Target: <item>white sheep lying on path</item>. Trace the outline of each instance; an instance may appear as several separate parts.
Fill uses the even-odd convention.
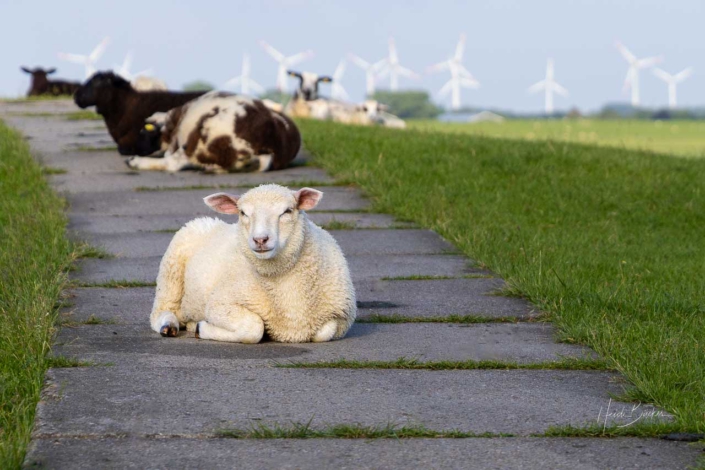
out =
[[[174,237],[162,259],[157,280],[156,295],[150,319],[152,329],[164,336],[176,336],[182,324],[202,339],[232,342],[255,343],[260,341],[266,331],[273,340],[283,342],[323,342],[343,337],[354,321],[356,314],[355,292],[343,253],[331,235],[311,222],[304,211],[315,207],[323,196],[320,191],[308,188],[293,191],[279,185],[269,184],[252,189],[240,197],[223,193],[214,194],[205,198],[205,203],[216,211],[225,214],[239,214],[239,221],[234,225],[212,218],[200,218],[187,223]]]

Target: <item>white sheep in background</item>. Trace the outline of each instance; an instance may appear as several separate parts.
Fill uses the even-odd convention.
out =
[[[155,299],[150,319],[152,329],[164,336],[177,336],[181,324],[201,338],[229,342],[258,343],[266,331],[273,340],[283,342],[323,342],[343,337],[354,321],[356,314],[355,292],[343,253],[331,235],[311,222],[304,211],[315,208],[323,194],[319,191],[308,188],[293,191],[279,185],[269,184],[252,189],[240,197],[223,193],[214,194],[205,198],[205,203],[216,211],[225,214],[239,214],[239,221],[234,225],[212,218],[199,218],[188,223],[175,235],[162,260],[159,271]]]
[[[131,81],[131,84],[134,90],[142,92],[149,91],[167,91],[168,88],[165,82],[159,79],[151,77],[143,76],[138,76]]]

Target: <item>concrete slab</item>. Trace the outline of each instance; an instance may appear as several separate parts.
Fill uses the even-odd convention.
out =
[[[455,248],[432,231],[424,230],[374,230],[336,230],[330,232],[346,255],[373,254],[436,254],[457,253]],[[84,234],[77,234],[78,237],[119,257],[126,258],[134,258],[160,256],[164,254],[173,237],[173,233],[152,233],[120,234],[102,234],[98,235]]]
[[[277,171],[262,173],[221,174],[217,175],[198,172],[182,172],[173,174],[162,172],[133,172],[128,169],[121,160],[121,167],[112,172],[97,173],[86,169],[81,169],[76,165],[61,167],[71,171],[69,173],[52,177],[52,183],[58,190],[65,190],[72,193],[116,191],[131,191],[143,188],[178,188],[198,186],[213,186],[212,192],[222,191],[240,193],[245,192],[246,188],[231,189],[232,186],[253,186],[265,183],[276,183],[284,185],[294,185],[300,181],[313,183],[317,182],[332,183],[332,179],[321,169],[308,166],[300,166]],[[184,191],[180,197],[185,199],[189,197],[189,192]],[[92,173],[90,178],[85,177],[87,173]],[[327,190],[328,186],[322,186],[322,190]],[[226,188],[218,189],[219,184]]]
[[[453,315],[477,315],[489,317],[512,317],[525,318],[539,313],[533,305],[522,299],[491,295],[495,291],[504,286],[504,281],[496,279],[456,279],[409,281],[384,281],[378,280],[359,282],[355,284],[358,302],[361,302],[359,314],[363,318],[369,314],[386,315],[400,314],[411,317],[433,317]]]
[[[355,323],[343,340],[326,343],[285,344],[266,342],[255,345],[232,344],[196,339],[192,333],[182,332],[178,338],[163,338],[149,328],[149,310],[143,312],[140,324],[88,325],[61,329],[55,341],[60,347],[53,349],[56,354],[102,363],[108,362],[123,365],[142,363],[148,366],[157,362],[166,367],[246,367],[272,365],[272,360],[279,363],[298,362],[328,362],[343,359],[355,361],[394,361],[402,358],[433,361],[497,360],[524,363],[532,363],[558,360],[562,357],[592,357],[588,348],[554,342],[552,325],[535,323],[462,325],[456,324],[373,324]]]
[[[189,215],[115,216],[109,216],[69,214],[69,230],[95,234],[129,233],[155,231],[176,231],[195,217]],[[315,223],[322,226],[332,223],[352,224],[357,228],[413,228],[413,224],[397,221],[391,216],[383,214],[359,213],[338,213],[312,212],[307,215]],[[234,222],[234,217],[221,215],[213,212],[211,217],[217,217],[229,223]]]
[[[702,454],[701,446],[655,439],[596,439],[538,438],[404,439],[351,440],[341,439],[242,440],[155,436],[138,438],[72,439],[37,439],[31,447],[24,465],[28,468],[43,468],[79,470],[108,469],[166,469],[193,468],[230,469],[245,465],[251,469],[377,469],[388,468],[497,469],[520,468],[526,470],[599,470],[607,468],[628,470],[657,469],[679,469],[693,466]]]
[[[466,258],[453,255],[351,255],[346,257],[352,277],[354,282],[364,280],[377,280],[387,277],[432,276],[438,276],[461,277],[468,274],[486,274],[486,272],[470,267]],[[101,283],[113,280],[130,280],[146,282],[154,282],[158,273],[161,256],[153,257],[101,259],[84,259],[76,264],[77,271],[72,274],[71,278],[83,283]]]
[[[69,197],[72,212],[78,214],[125,215],[187,215],[193,218],[203,215],[209,215],[214,213],[203,202],[203,198],[218,191],[210,190],[194,190],[186,193],[182,191],[136,192],[110,192],[74,194]],[[360,196],[356,190],[343,187],[327,187],[324,192],[324,196],[320,204],[315,210],[320,212],[344,210],[349,211],[361,211],[368,207],[368,202]]]
[[[270,425],[311,422],[312,429],[347,423],[373,426],[422,424],[431,429],[520,434],[543,433],[549,426],[593,423],[606,408],[611,395],[623,391],[616,374],[604,372],[524,370],[504,371],[493,370],[455,371],[240,368],[236,369],[164,367],[156,359],[150,368],[141,363],[125,366],[52,369],[47,374],[48,384],[37,410],[35,433],[38,437],[59,434],[63,437],[120,433],[133,436],[148,434],[190,434],[211,433],[226,427],[246,429],[258,424]],[[611,409],[631,409],[632,405],[612,401]]]

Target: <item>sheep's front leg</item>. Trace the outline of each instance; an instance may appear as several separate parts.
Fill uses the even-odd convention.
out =
[[[163,171],[167,170],[167,164],[165,158],[139,157],[129,157],[125,162],[128,167],[132,169],[144,170]]]
[[[262,338],[264,334],[264,323],[261,317],[245,308],[237,305],[232,305],[214,304],[210,303],[206,310],[206,320],[198,322],[196,329],[196,337],[203,339],[208,339],[217,341],[247,343],[258,343]]]
[[[313,342],[325,342],[330,341],[336,339],[336,334],[339,328],[339,321],[335,320],[330,320],[323,325],[316,333],[311,340]]]

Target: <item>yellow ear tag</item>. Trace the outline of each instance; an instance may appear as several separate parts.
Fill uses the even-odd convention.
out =
[[[155,126],[152,124],[146,124],[144,128],[145,130],[150,131],[150,132],[155,130]]]

